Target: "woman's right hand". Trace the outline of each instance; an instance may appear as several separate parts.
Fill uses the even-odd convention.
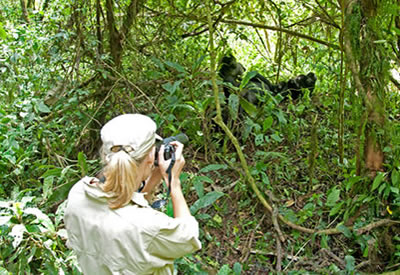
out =
[[[171,180],[173,185],[172,188],[174,188],[174,184],[179,185],[180,188],[180,182],[179,177],[182,170],[185,164],[185,160],[183,156],[183,151],[184,145],[178,141],[174,141],[170,143],[174,148],[175,152],[175,162],[172,169],[171,174]],[[169,186],[168,178],[168,174],[166,171],[170,165],[171,159],[165,160],[164,157],[164,150],[165,148],[163,144],[160,149],[160,151],[158,155],[158,164],[163,177],[168,186]]]

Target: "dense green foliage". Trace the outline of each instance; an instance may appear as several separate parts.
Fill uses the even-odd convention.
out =
[[[362,142],[366,139],[365,99],[357,90],[348,68],[344,70],[344,158],[341,162],[338,142],[341,66],[340,41],[341,9],[330,1],[215,1],[212,7],[218,60],[231,51],[250,73],[257,70],[275,83],[302,73],[314,71],[319,80],[312,95],[306,92],[303,98],[294,101],[267,94],[260,98],[262,106],[257,107],[239,100],[240,88],[227,99],[221,91],[220,98],[225,112],[229,117],[226,123],[238,139],[257,185],[277,212],[292,223],[317,230],[336,228],[340,234],[309,234],[280,223],[286,241],[279,241],[275,215],[267,211],[249,186],[237,153],[224,132],[214,124],[215,106],[211,84],[208,24],[203,1],[137,1],[137,10],[130,6],[131,1],[59,1],[27,1],[27,16],[25,20],[19,1],[0,0],[0,62],[0,274],[80,274],[76,258],[66,246],[66,234],[62,220],[68,190],[83,175],[94,175],[101,167],[98,160],[99,130],[105,121],[120,113],[137,112],[148,114],[158,123],[160,135],[167,136],[183,131],[190,137],[190,145],[185,148],[186,171],[182,176],[186,196],[201,227],[202,251],[175,261],[180,274],[261,274],[277,271],[278,262],[282,271],[300,275],[305,271],[324,273],[378,272],[395,269],[400,261],[400,225],[395,222],[361,231],[356,230],[383,219],[400,221],[400,92],[386,74],[379,82],[386,120],[384,127],[375,129],[385,154],[384,169],[371,178],[357,172],[357,151],[363,150]],[[394,20],[400,9],[389,1],[382,4],[381,24],[385,27],[372,44],[379,44],[379,52],[370,50],[374,66],[368,70],[398,69],[397,40],[400,33]],[[354,36],[353,47],[357,48],[361,11],[356,9],[347,23]],[[276,26],[292,33],[245,25],[243,21]],[[112,3],[113,22],[106,3]],[[245,110],[238,116],[239,108]]]

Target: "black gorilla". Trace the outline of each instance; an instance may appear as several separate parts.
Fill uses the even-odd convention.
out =
[[[242,96],[250,102],[254,104],[258,104],[257,94],[264,95],[264,91],[270,91],[274,95],[281,94],[285,99],[290,95],[293,100],[298,99],[302,94],[302,89],[307,88],[312,93],[317,79],[314,73],[311,72],[306,75],[302,74],[285,82],[281,82],[276,85],[272,84],[267,78],[258,73],[251,79],[243,91]],[[229,54],[222,58],[219,74],[223,81],[231,84],[236,87],[239,87],[242,79],[242,76],[245,70],[242,64],[238,63],[233,55]],[[229,90],[225,86],[224,91],[226,97],[229,97]]]

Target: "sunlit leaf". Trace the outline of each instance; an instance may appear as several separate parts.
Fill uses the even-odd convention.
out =
[[[329,206],[334,206],[339,199],[340,198],[340,194],[341,190],[336,187],[334,187],[329,193],[327,198],[326,205]]]
[[[240,98],[240,105],[245,111],[249,116],[254,117],[257,115],[257,107],[245,99],[244,98]]]
[[[375,178],[373,182],[371,191],[373,191],[380,185],[386,174],[387,173],[378,172],[378,173]]]
[[[258,72],[256,71],[251,71],[247,73],[241,82],[239,89],[240,87],[240,91],[241,90],[245,87],[252,78],[258,74]]]
[[[22,224],[16,224],[12,229],[9,235],[13,237],[14,239],[12,243],[13,247],[16,248],[19,246],[23,239],[23,233],[26,232],[26,229],[24,225]]]
[[[40,210],[37,208],[26,208],[24,211],[25,214],[31,214],[36,216],[37,218],[37,222],[44,226],[44,228],[51,232],[55,232],[55,228],[50,218]]]
[[[86,157],[83,152],[79,152],[78,155],[78,163],[81,170],[81,172],[82,176],[86,175],[88,172],[88,166],[86,161]]]

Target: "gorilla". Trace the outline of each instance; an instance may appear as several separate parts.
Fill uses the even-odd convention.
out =
[[[276,85],[275,85],[262,75],[257,72],[250,80],[243,91],[242,96],[253,104],[258,105],[259,101],[256,95],[264,95],[264,91],[269,91],[273,96],[280,94],[286,100],[289,96],[294,100],[295,100],[302,96],[303,89],[309,89],[311,95],[318,77],[312,72],[308,73],[307,75],[301,74],[287,81],[283,81]],[[222,78],[224,82],[232,84],[235,87],[239,87],[242,80],[242,76],[245,71],[244,66],[238,62],[232,54],[226,54],[221,61],[221,66],[219,70],[219,76]],[[228,97],[230,93],[228,88],[224,87],[225,96]]]

